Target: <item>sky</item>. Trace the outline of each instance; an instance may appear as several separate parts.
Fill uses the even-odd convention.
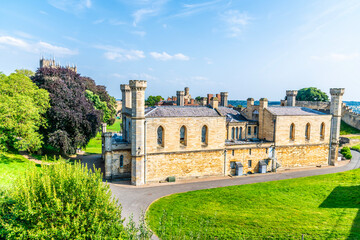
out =
[[[360,100],[360,0],[300,0],[296,1],[280,0],[212,0],[208,1],[160,0],[32,0],[4,0],[0,9],[0,71],[8,75],[16,69],[26,68],[35,71],[39,66],[39,57],[54,58],[62,65],[77,64],[78,73],[93,78],[97,84],[105,85],[112,96],[121,99],[120,84],[128,83],[130,79],[148,80],[146,95],[160,95],[164,97],[176,95],[176,91],[189,87],[191,96],[205,96],[209,93],[229,92],[229,99],[266,98],[276,101],[284,98],[286,90],[300,89],[306,87],[316,87],[328,93],[330,87],[340,87],[345,88],[344,100]]]

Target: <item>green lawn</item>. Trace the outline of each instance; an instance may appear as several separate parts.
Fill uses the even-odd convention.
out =
[[[360,239],[360,169],[341,173],[278,181],[196,191],[171,195],[160,199],[151,205],[147,214],[147,219],[151,227],[161,239],[293,239],[300,239],[303,233],[305,239]]]
[[[358,144],[356,145],[351,147],[351,149],[356,150],[360,152],[360,144]]]
[[[358,134],[360,134],[360,130],[357,129],[345,123],[346,122],[341,121],[340,134],[341,135]]]
[[[28,169],[28,168],[32,166],[30,161],[24,157],[18,154],[4,152],[0,152],[0,189],[6,189],[10,187],[14,182],[18,176],[22,176],[20,175]]]
[[[90,140],[88,144],[85,149],[84,148],[86,154],[101,154],[102,148],[101,149],[102,142],[101,137],[101,133],[98,133],[96,137]],[[113,125],[109,126],[107,126],[107,131],[112,132],[119,132],[121,129],[121,121],[120,119],[116,119],[115,123]]]

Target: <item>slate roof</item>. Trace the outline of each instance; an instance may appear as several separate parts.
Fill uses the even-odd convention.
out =
[[[220,116],[217,111],[209,107],[203,106],[155,106],[157,107],[153,107],[145,109],[145,117],[220,117]]]
[[[309,116],[322,115],[326,115],[325,113],[319,112],[319,111],[303,107],[282,106],[270,106],[272,107],[268,107],[267,110],[274,115],[281,116]]]
[[[249,121],[244,117],[237,111],[232,108],[224,107],[219,107],[218,109],[220,113],[224,116],[226,116],[226,121],[229,122],[242,122]]]

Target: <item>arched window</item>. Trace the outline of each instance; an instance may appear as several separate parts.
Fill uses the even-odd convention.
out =
[[[295,140],[295,126],[293,122],[290,126],[290,140],[293,140],[291,141]]]
[[[180,144],[186,145],[186,141],[187,135],[186,127],[184,126],[183,125],[180,129]]]
[[[124,158],[122,154],[120,157],[120,165],[119,163],[121,169],[122,168],[123,168],[124,161],[123,157]]]
[[[239,129],[240,128],[236,127],[236,134],[234,139],[237,140],[238,138],[239,133]]]
[[[164,144],[163,145],[164,141],[163,143],[164,130],[162,126],[159,126],[157,130],[157,141],[158,145],[159,145],[163,146]]]
[[[234,141],[235,137],[235,129],[236,128],[232,127],[232,130],[231,139],[233,139]]]
[[[306,125],[305,132],[305,136],[306,140],[310,140],[310,123],[307,123]]]
[[[204,125],[202,128],[201,137],[201,141],[203,144],[207,144],[208,134],[208,130],[207,126]]]
[[[242,127],[240,127],[239,134],[239,140],[243,139],[242,138]]]
[[[323,140],[325,137],[325,123],[321,123],[320,130],[320,138]]]

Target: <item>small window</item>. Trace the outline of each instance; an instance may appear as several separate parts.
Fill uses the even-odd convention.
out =
[[[290,140],[294,141],[295,139],[295,126],[293,122],[290,126],[290,137],[289,135],[290,139]]]
[[[187,134],[185,125],[184,127],[183,125],[180,129],[180,144],[185,145],[186,145],[186,140]]]
[[[207,126],[204,125],[202,128],[201,137],[201,141],[203,144],[207,144],[208,134],[208,130]]]
[[[320,137],[322,141],[325,137],[325,123],[321,123],[320,130]]]
[[[252,160],[248,160],[248,167],[252,167]]]
[[[124,158],[122,154],[120,157],[120,168],[123,168],[124,161],[123,158]]]
[[[235,138],[237,141],[239,133],[239,129],[240,128],[236,127],[236,133]]]
[[[254,129],[254,135],[257,135],[257,126],[255,126]]]
[[[240,127],[239,134],[239,135],[238,139],[241,140],[242,138],[242,127]]]
[[[306,125],[305,132],[305,136],[306,140],[310,140],[310,123],[307,123]]]
[[[235,169],[236,167],[235,162],[233,161],[230,162],[230,167],[231,169]]]
[[[235,129],[236,128],[232,127],[231,139],[233,139],[234,141],[235,137]]]
[[[163,146],[163,142],[164,130],[162,126],[159,126],[157,130],[157,141],[158,145],[159,145]]]
[[[233,153],[235,153],[233,149],[232,152],[232,156],[236,155]]]
[[[252,153],[251,149],[249,149],[249,155],[253,154]]]
[[[251,127],[248,127],[248,135],[251,135]]]

